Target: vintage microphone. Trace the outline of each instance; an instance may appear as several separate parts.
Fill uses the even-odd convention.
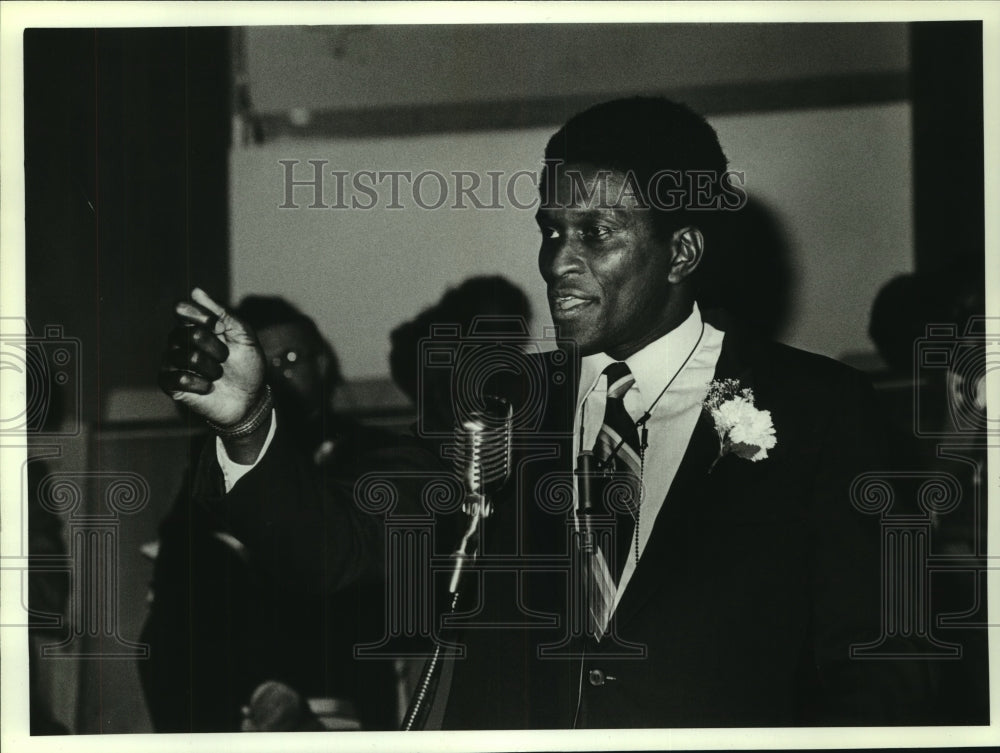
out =
[[[484,410],[472,412],[455,427],[455,442],[454,471],[463,482],[466,495],[461,509],[466,517],[465,529],[452,555],[453,569],[449,585],[450,603],[446,614],[454,614],[461,592],[461,581],[467,564],[473,562],[478,552],[481,523],[492,513],[492,498],[503,486],[510,477],[513,417],[513,409],[510,403],[500,397],[486,396],[484,400]],[[425,665],[402,725],[402,731],[423,730],[440,675],[443,643],[437,640],[431,657]]]

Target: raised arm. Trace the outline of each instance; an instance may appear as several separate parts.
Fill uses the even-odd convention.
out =
[[[197,288],[188,300],[176,305],[180,325],[170,333],[160,374],[161,389],[202,417],[223,443],[228,460],[252,467],[234,484],[224,484],[217,461],[226,462],[210,444],[202,454],[193,473],[188,504],[198,508],[201,519],[217,530],[233,537],[243,549],[251,566],[261,576],[294,590],[331,592],[367,575],[377,576],[383,566],[383,521],[355,505],[351,475],[334,479],[297,446],[286,423],[267,406],[263,354],[252,330]],[[390,470],[397,460],[390,454],[373,462]],[[278,425],[272,441],[262,453],[273,420]]]

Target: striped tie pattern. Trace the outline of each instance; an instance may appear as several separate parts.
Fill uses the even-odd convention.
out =
[[[638,433],[635,424],[624,407],[623,397],[635,382],[634,377],[625,363],[615,362],[604,370],[607,381],[607,396],[604,420],[594,447],[594,455],[601,467],[609,472],[608,479],[613,487],[605,487],[610,494],[600,496],[605,499],[612,496],[617,502],[606,511],[615,514],[615,533],[614,558],[613,563],[601,546],[595,548],[590,565],[590,626],[592,634],[600,641],[610,617],[620,577],[630,550],[638,514],[640,474],[641,465]]]

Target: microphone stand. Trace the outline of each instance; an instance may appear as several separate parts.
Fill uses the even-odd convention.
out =
[[[467,525],[456,549],[452,554],[453,566],[449,587],[450,602],[445,615],[454,615],[461,593],[460,587],[466,564],[474,561],[478,553],[480,521],[488,515],[489,503],[484,495],[469,493],[463,506],[467,519]],[[404,731],[422,730],[426,724],[431,705],[430,701],[435,695],[440,678],[444,645],[443,641],[436,640],[432,655],[424,667],[401,728]]]
[[[491,514],[491,504],[487,491],[496,491],[498,481],[501,485],[509,474],[512,407],[506,400],[489,396],[495,414],[478,414],[458,427],[458,436],[461,440],[459,460],[463,463],[462,474],[466,492],[462,509],[466,517],[465,529],[452,556],[453,567],[449,584],[450,603],[444,617],[452,615],[456,612],[466,565],[474,562],[479,550],[481,522]],[[401,729],[407,731],[423,729],[440,679],[444,643],[440,639],[435,641],[434,650],[422,672]],[[498,444],[495,437],[498,429],[502,431]],[[487,434],[494,438],[493,444],[487,441]]]

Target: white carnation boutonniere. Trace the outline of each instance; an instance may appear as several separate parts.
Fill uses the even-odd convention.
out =
[[[709,473],[725,455],[732,453],[742,458],[757,462],[768,457],[768,451],[777,445],[777,441],[770,411],[758,409],[755,405],[753,391],[735,379],[713,380],[702,406],[713,419],[720,442],[719,452],[709,469]]]

